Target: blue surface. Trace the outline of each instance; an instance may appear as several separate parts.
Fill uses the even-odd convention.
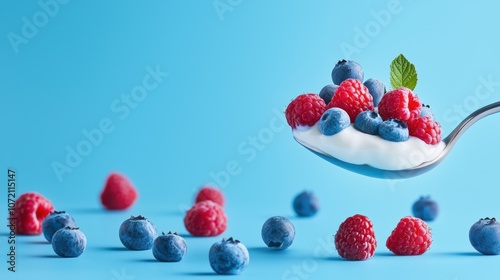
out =
[[[214,275],[208,263],[209,246],[223,237],[205,238],[186,237],[188,251],[181,263],[158,263],[150,251],[134,252],[124,250],[118,238],[118,226],[131,215],[145,214],[160,230],[186,234],[182,219],[198,187],[208,181],[221,184],[227,199],[228,230],[222,236],[239,238],[250,251],[250,267],[237,279],[344,279],[349,278],[398,279],[482,279],[491,274],[500,257],[477,254],[468,241],[468,228],[481,217],[498,216],[498,114],[479,121],[463,136],[445,161],[429,173],[403,181],[388,181],[359,176],[327,163],[295,142],[281,115],[289,101],[302,92],[316,92],[331,82],[330,73],[337,59],[352,58],[364,66],[365,78],[375,77],[389,84],[389,62],[401,52],[414,63],[420,76],[416,91],[424,104],[430,104],[446,135],[471,111],[500,99],[500,64],[497,14],[500,4],[494,1],[460,5],[453,1],[426,2],[420,1],[342,1],[253,1],[221,0],[215,1],[106,1],[69,1],[47,15],[37,2],[1,1],[0,6],[0,62],[0,116],[2,123],[0,181],[0,217],[7,218],[7,167],[17,171],[17,194],[36,190],[50,199],[57,209],[70,212],[88,238],[88,249],[77,259],[59,259],[41,236],[17,236],[17,273],[7,271],[7,226],[0,229],[0,279],[204,279]],[[411,205],[419,196],[429,194],[440,203],[441,212],[432,226],[434,243],[426,255],[414,257],[394,257],[385,246],[385,241],[401,217],[411,214]],[[374,257],[364,262],[345,262],[335,253],[332,236],[342,221],[358,212],[372,219],[379,244]],[[104,212],[97,198],[107,175],[114,170],[127,174],[141,194],[133,209],[123,212]],[[279,253],[265,248],[259,233],[263,222],[272,215],[283,215],[290,218],[298,231],[293,246]],[[316,192],[322,205],[319,213],[311,219],[294,218],[291,203],[294,196],[305,188]],[[98,128],[105,132],[89,146],[85,134],[95,134]],[[33,15],[40,28],[30,30],[26,21],[33,22]],[[79,159],[70,153],[78,149],[85,154]],[[52,166],[68,165],[57,175]],[[150,80],[151,72],[162,72]]]

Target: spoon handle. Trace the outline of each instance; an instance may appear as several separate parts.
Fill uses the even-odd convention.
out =
[[[495,113],[500,112],[500,101],[485,106],[475,111],[468,116],[442,141],[446,143],[446,149],[451,149],[454,144],[467,129],[479,120],[487,116]]]

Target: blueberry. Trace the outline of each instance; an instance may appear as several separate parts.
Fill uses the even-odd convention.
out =
[[[414,203],[412,207],[412,211],[414,216],[428,222],[431,221],[435,220],[438,214],[438,210],[439,210],[437,202],[433,200],[428,196],[424,197],[422,196]]]
[[[351,60],[339,60],[334,67],[331,74],[333,83],[339,85],[345,80],[350,78],[359,80],[363,82],[364,75],[362,67],[356,62]]]
[[[152,249],[153,256],[159,261],[164,262],[179,262],[183,258],[187,251],[187,245],[184,239],[175,232],[173,233],[169,231],[166,236],[162,231],[162,235],[157,237],[154,241]]]
[[[370,78],[364,82],[364,84],[368,89],[370,94],[372,95],[373,99],[374,106],[377,107],[382,97],[386,92],[386,88],[384,84],[379,80],[378,79]]]
[[[325,102],[325,104],[329,104],[335,92],[339,86],[334,84],[329,84],[325,86],[324,86],[319,93],[319,95]]]
[[[153,224],[143,216],[140,215],[136,217],[132,216],[121,224],[119,231],[119,237],[123,245],[127,248],[131,250],[148,250],[152,248],[154,240],[157,236],[157,232]]]
[[[281,216],[275,216],[268,219],[264,224],[261,232],[262,238],[264,242],[268,247],[273,248],[279,250],[283,250],[289,247],[293,242],[295,235],[295,228],[293,224],[286,218]]]
[[[87,240],[84,234],[77,228],[73,228],[68,226],[60,229],[56,231],[52,237],[52,245],[54,252],[58,255],[62,257],[68,257],[68,258],[80,256],[84,251],[86,247]]]
[[[378,113],[371,111],[367,110],[360,113],[356,116],[354,124],[354,127],[361,132],[373,135],[377,135],[380,124],[383,122],[381,117],[380,117]]]
[[[494,218],[485,218],[480,220],[472,225],[469,232],[469,239],[473,247],[479,252],[485,255],[496,255],[500,254],[500,223]]]
[[[350,124],[350,118],[346,111],[340,108],[335,107],[329,109],[324,112],[320,119],[319,124],[319,129],[322,134],[329,136],[333,135],[348,127]]]
[[[293,202],[293,208],[297,215],[303,217],[308,217],[312,216],[316,214],[319,208],[319,202],[316,196],[311,192],[307,191],[302,192],[296,196]]]
[[[408,127],[405,122],[395,119],[388,119],[380,124],[378,131],[378,134],[384,139],[389,141],[398,142],[403,142],[409,139],[409,134]]]
[[[218,274],[240,274],[244,270],[245,270],[249,263],[249,253],[246,247],[238,240],[232,238],[232,237],[215,243],[211,247],[209,253],[209,259],[210,265],[214,271]]]
[[[42,222],[42,230],[43,234],[47,241],[52,242],[52,237],[56,231],[67,226],[73,228],[77,228],[76,223],[74,219],[68,214],[64,211],[54,211],[49,214]]]
[[[435,117],[429,105],[422,105],[421,114],[420,112],[420,117],[429,117],[433,120],[435,120]]]

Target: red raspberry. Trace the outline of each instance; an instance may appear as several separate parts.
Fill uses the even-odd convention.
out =
[[[326,110],[326,105],[323,99],[316,94],[312,93],[308,93],[300,95],[291,102],[288,106],[285,112],[286,118],[289,125],[294,129],[298,126],[313,126],[317,122],[318,122],[322,115]]]
[[[359,214],[353,216],[346,219],[340,226],[335,236],[335,246],[340,256],[349,260],[365,260],[373,256],[377,245],[372,223],[367,217]]]
[[[381,100],[378,105],[378,111],[381,117],[384,121],[391,118],[400,120],[406,122],[413,120],[419,116],[422,108],[422,105],[417,95],[413,93],[410,89],[402,87],[388,92],[382,96]]]
[[[350,117],[350,122],[354,123],[356,116],[360,113],[366,110],[374,111],[373,98],[366,87],[361,81],[354,79],[347,79],[340,84],[338,88],[335,92],[327,108],[337,107],[342,109],[346,111]]]
[[[419,255],[425,253],[432,243],[430,229],[425,221],[415,217],[408,216],[401,219],[386,241],[387,248],[397,255]]]
[[[205,200],[197,203],[188,210],[184,219],[184,224],[189,233],[194,236],[214,236],[222,234],[226,230],[227,224],[227,218],[222,207],[218,204],[214,202],[209,200]]]
[[[207,186],[202,187],[199,191],[196,197],[195,202],[196,203],[203,201],[209,200],[214,202],[218,204],[223,207],[225,202],[224,196],[222,192],[217,188],[213,187],[207,185]]]
[[[118,173],[111,173],[107,179],[103,190],[100,196],[101,202],[106,209],[113,210],[121,210],[129,208],[135,201],[137,199],[138,195],[136,190],[128,179],[124,176]]]
[[[424,141],[425,143],[433,145],[439,143],[441,139],[441,129],[439,123],[434,121],[429,117],[420,117],[413,120],[408,123],[409,132],[410,136],[414,136]]]
[[[52,203],[47,199],[41,195],[35,192],[29,192],[21,195],[15,202],[15,208],[14,212],[15,222],[15,232],[18,234],[33,235],[37,235],[42,233],[42,223],[45,218],[54,210]]]

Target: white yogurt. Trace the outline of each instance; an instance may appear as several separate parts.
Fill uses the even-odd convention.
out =
[[[303,126],[293,130],[293,136],[298,142],[314,151],[336,158],[349,163],[362,165],[366,164],[380,169],[389,170],[400,170],[415,167],[425,162],[435,159],[444,149],[446,145],[442,141],[434,145],[430,145],[416,137],[410,136],[408,140],[403,142],[393,142],[386,140],[377,135],[372,135],[360,132],[351,125],[337,134],[330,136],[326,136],[321,133],[317,124],[311,127]]]

